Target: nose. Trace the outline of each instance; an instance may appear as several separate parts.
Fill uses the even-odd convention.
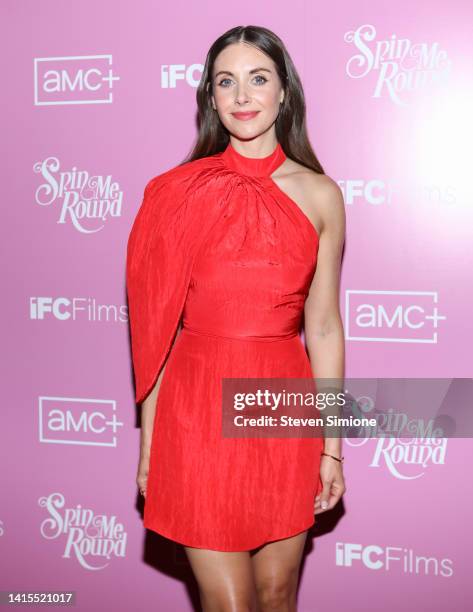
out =
[[[237,105],[247,104],[250,100],[248,93],[247,93],[245,85],[241,84],[243,85],[238,85],[236,91],[236,96],[235,101]]]

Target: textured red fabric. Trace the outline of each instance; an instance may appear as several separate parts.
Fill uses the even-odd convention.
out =
[[[221,378],[228,377],[302,378],[315,376],[299,335],[304,304],[316,266],[319,238],[312,223],[295,202],[278,187],[270,175],[287,159],[280,143],[268,157],[257,159],[243,156],[229,143],[223,152],[176,167],[150,180],[129,237],[127,252],[127,288],[137,404],[147,396],[167,358],[156,407],[144,517],[144,526],[180,543],[191,546],[226,551],[250,550],[264,543],[297,534],[314,524],[314,497],[321,486],[319,473],[322,438],[222,438]],[[169,354],[180,317],[184,326]]]

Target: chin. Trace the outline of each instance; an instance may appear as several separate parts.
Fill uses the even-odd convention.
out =
[[[233,124],[227,127],[228,131],[237,138],[244,140],[251,140],[259,136],[264,133],[270,128],[272,124],[265,126],[253,127],[248,126],[248,129],[246,129],[240,125],[236,125],[232,123]]]

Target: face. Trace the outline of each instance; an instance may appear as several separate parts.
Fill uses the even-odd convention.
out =
[[[213,93],[211,97],[212,105],[218,114],[222,123],[229,132],[240,139],[251,139],[268,130],[274,123],[278,115],[284,96],[284,91],[277,73],[275,65],[271,58],[254,46],[241,42],[227,46],[217,57],[214,63],[212,79]]]

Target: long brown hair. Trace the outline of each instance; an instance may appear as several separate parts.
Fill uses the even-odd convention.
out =
[[[211,103],[213,66],[216,58],[223,49],[233,43],[244,42],[254,45],[271,58],[274,62],[285,93],[278,116],[275,123],[276,137],[287,157],[320,174],[325,173],[310,144],[306,126],[306,107],[302,84],[295,67],[281,39],[270,30],[263,27],[249,25],[234,27],[223,34],[214,42],[208,51],[202,76],[196,94],[198,113],[198,136],[193,149],[181,164],[224,151],[229,141],[229,133],[221,122]]]

